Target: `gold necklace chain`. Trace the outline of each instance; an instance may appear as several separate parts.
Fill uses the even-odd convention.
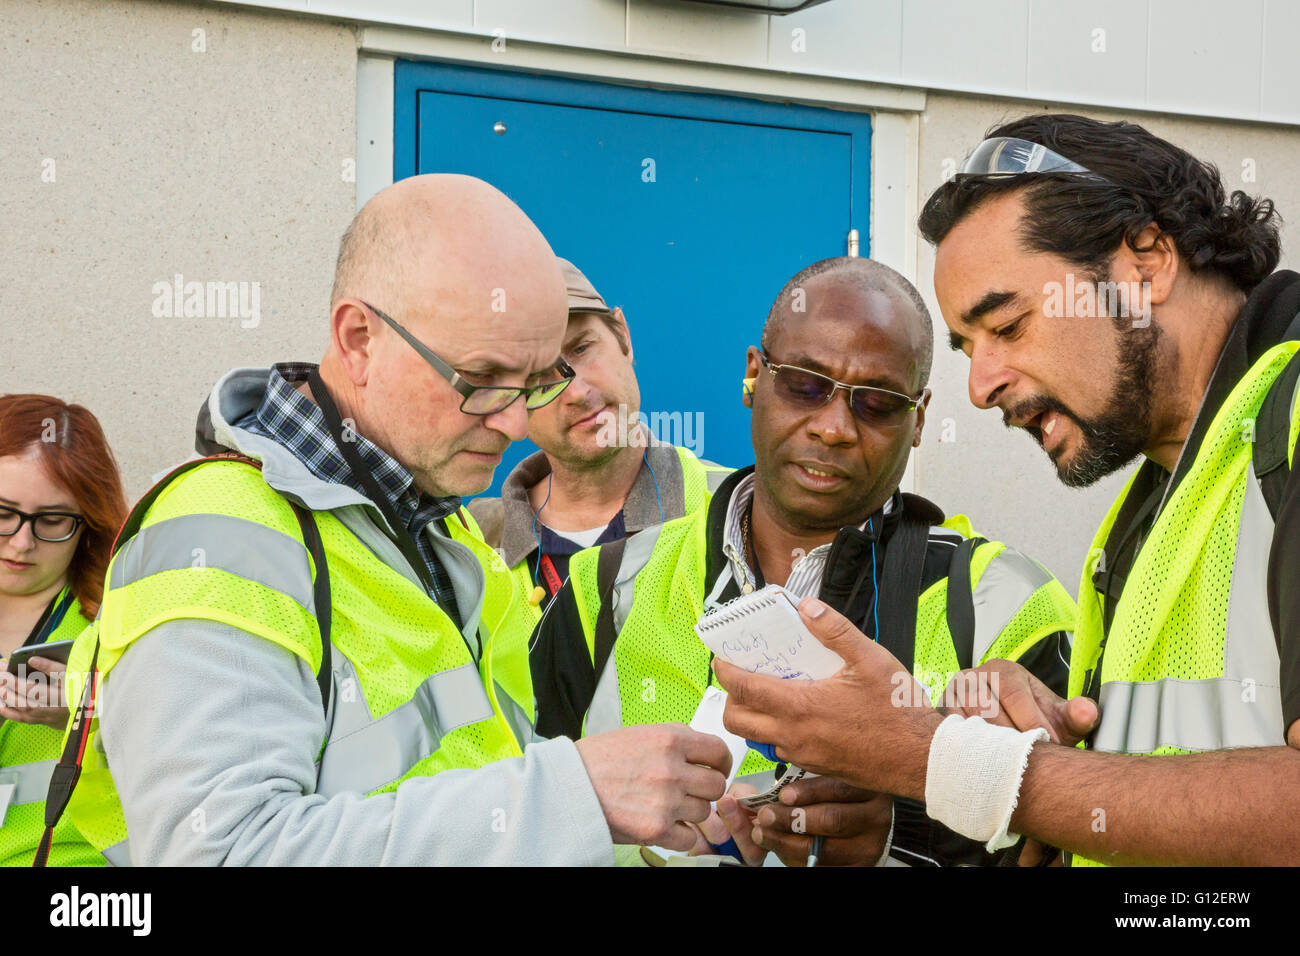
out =
[[[747,566],[751,560],[751,551],[753,555],[752,560],[757,566],[757,556],[750,539],[750,528],[753,506],[752,501],[741,517],[741,529],[743,553],[742,557]],[[742,593],[747,594],[754,590],[754,584],[747,580],[741,583]],[[753,573],[753,569],[747,567],[751,576],[757,577]]]

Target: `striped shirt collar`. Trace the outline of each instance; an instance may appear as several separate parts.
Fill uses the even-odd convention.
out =
[[[728,560],[727,565],[731,575],[742,588],[747,584],[752,588],[756,585],[756,579],[747,563],[741,526],[742,518],[750,506],[754,493],[755,473],[750,473],[737,484],[729,501],[724,527],[724,553]],[[784,587],[797,597],[814,596],[819,592],[827,558],[833,543],[829,542],[814,548],[797,560]],[[894,495],[884,505],[884,515],[891,513],[894,503]],[[858,529],[867,529],[865,520]]]

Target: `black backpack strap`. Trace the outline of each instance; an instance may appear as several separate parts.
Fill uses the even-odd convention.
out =
[[[328,717],[332,686],[332,661],[331,640],[332,610],[328,563],[320,533],[313,512],[301,505],[290,502],[298,521],[307,548],[312,558],[316,571],[313,587],[314,606],[322,645],[322,656],[318,679],[324,711]]]
[[[72,720],[72,726],[59,761],[52,774],[45,804],[45,829],[33,862],[34,867],[46,867],[55,828],[64,814],[79,779],[94,711],[99,680],[97,661],[100,644],[97,636],[85,688]],[[304,543],[315,565],[316,575],[313,585],[314,604],[322,643],[322,661],[318,679],[324,711],[328,717],[332,686],[332,664],[331,641],[332,609],[328,565],[323,544],[314,515],[309,509],[290,501],[303,535]],[[200,465],[216,460],[236,460],[260,469],[260,462],[234,453],[214,455],[182,464],[156,483],[133,508],[114,542],[112,554],[116,554],[139,530],[145,516],[162,491],[181,475]]]
[[[987,540],[978,536],[963,540],[956,548],[949,567],[947,590],[946,621],[956,653],[959,669],[971,668],[976,662],[972,661],[975,632],[975,614],[973,600],[971,564],[976,549]]]
[[[91,721],[93,717],[98,683],[97,660],[100,644],[97,637],[85,686],[72,720],[71,728],[59,759],[52,773],[45,803],[44,831],[32,863],[33,867],[46,867],[55,828],[66,809],[80,777]]]
[[[910,674],[914,665],[917,611],[926,554],[928,547],[930,523],[905,511],[885,550],[876,598],[879,606],[879,633],[875,635],[879,644],[893,654]]]
[[[597,563],[597,587],[600,605],[595,626],[594,643],[594,662],[595,677],[598,684],[617,637],[614,621],[613,594],[618,570],[621,565],[627,539],[623,538],[599,547]]]
[[[1291,470],[1288,460],[1289,440],[1293,399],[1300,376],[1300,352],[1297,351],[1274,382],[1259,411],[1255,424],[1256,438],[1252,450],[1254,468],[1271,515],[1275,520]]]

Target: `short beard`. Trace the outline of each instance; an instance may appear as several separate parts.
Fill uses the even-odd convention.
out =
[[[1113,392],[1105,408],[1096,417],[1084,419],[1056,399],[1045,397],[1029,400],[1006,412],[1003,419],[1026,418],[1048,411],[1054,411],[1072,420],[1083,434],[1080,446],[1068,462],[1062,463],[1059,455],[1049,455],[1056,467],[1059,480],[1070,488],[1086,487],[1132,463],[1148,445],[1151,432],[1151,402],[1156,382],[1157,351],[1161,335],[1159,326],[1153,322],[1145,327],[1134,327],[1132,318],[1111,315],[1115,333],[1121,336],[1121,348]],[[1032,429],[1035,439],[1042,445],[1041,431]],[[1099,277],[1090,277],[1090,281],[1103,282]]]

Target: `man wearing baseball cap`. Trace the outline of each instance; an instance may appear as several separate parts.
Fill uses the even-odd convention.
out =
[[[552,405],[530,414],[528,437],[542,449],[520,463],[506,479],[501,498],[477,499],[468,505],[487,538],[510,568],[515,593],[500,602],[502,618],[493,639],[498,683],[528,713],[536,713],[536,703],[554,698],[559,682],[592,680],[590,660],[566,661],[555,656],[563,649],[548,645],[533,648],[530,675],[529,640],[547,605],[568,576],[569,557],[580,550],[635,535],[643,529],[685,516],[706,504],[713,490],[730,471],[696,457],[689,449],[659,442],[644,423],[628,325],[620,307],[611,308],[587,278],[568,260],[560,259],[568,292],[569,318],[562,346],[562,355],[577,375],[572,383]],[[538,732],[547,737],[555,729],[539,725]]]

